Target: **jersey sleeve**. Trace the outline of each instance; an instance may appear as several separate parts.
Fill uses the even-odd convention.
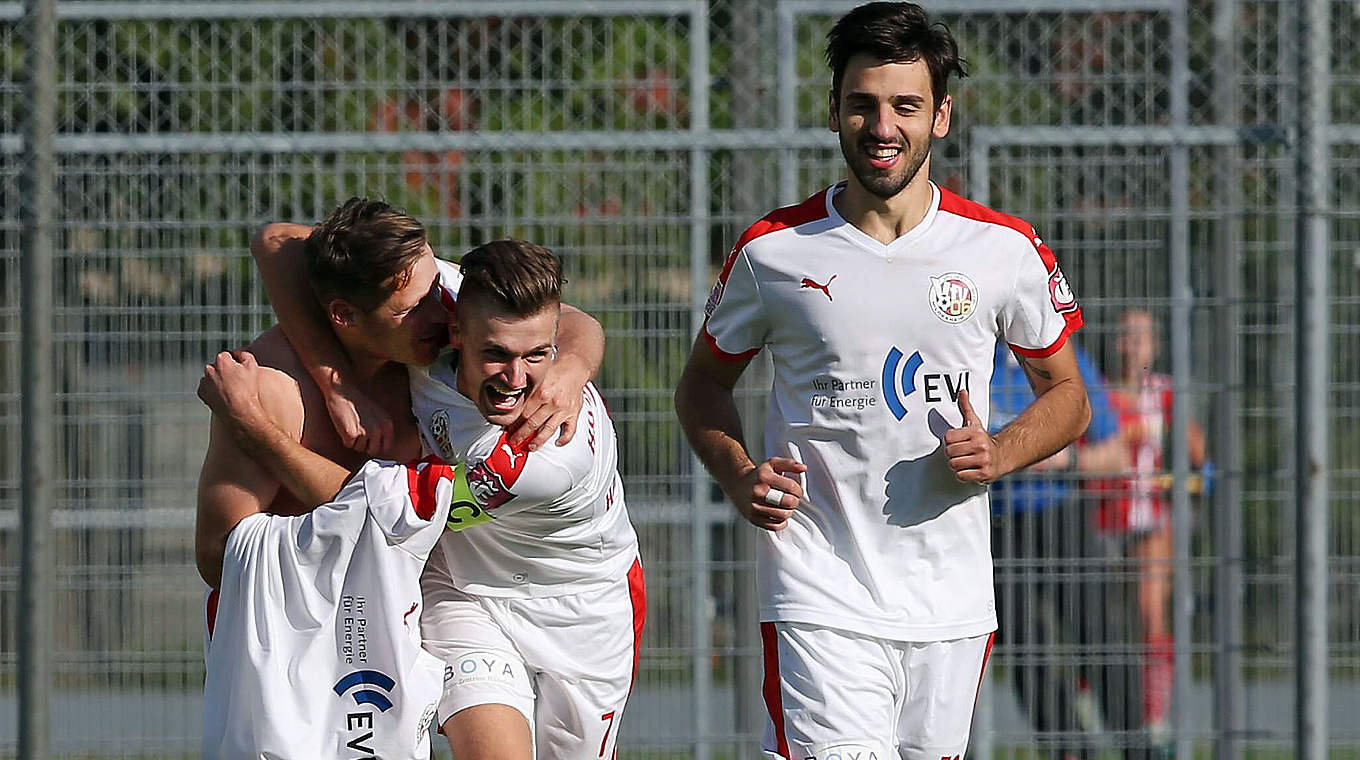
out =
[[[456,300],[463,278],[460,267],[453,263],[436,257],[435,261],[441,287],[441,294],[445,307],[451,310]]]
[[[508,433],[503,433],[491,454],[481,460],[470,463],[466,469],[467,487],[477,506],[486,511],[491,520],[559,500],[588,475],[589,458],[581,455],[587,437],[579,435],[563,446],[550,445],[529,453],[523,445],[513,446],[508,442]]]
[[[701,333],[718,358],[730,361],[746,360],[755,355],[765,343],[769,328],[753,270],[744,247],[732,250],[710,295],[705,309],[706,317]]]
[[[279,565],[289,569],[289,577],[281,580],[286,584],[294,579],[316,571],[307,569],[327,563],[345,562],[360,534],[367,518],[367,503],[362,480],[357,476],[351,478],[331,501],[303,514],[288,516],[259,513],[241,520],[228,535],[223,573],[224,580],[230,574],[239,574],[257,566],[261,556],[288,558]]]
[[[368,516],[392,544],[402,546],[412,553],[421,556],[428,555],[443,529],[453,497],[455,473],[452,466],[435,457],[404,464],[374,460],[367,462],[354,477],[352,482],[361,482],[367,502]]]
[[[1039,358],[1050,356],[1062,347],[1070,335],[1083,325],[1081,310],[1053,252],[1036,234],[1028,237],[1027,250],[1019,251],[1020,258],[1012,293],[1002,309],[1000,323],[1003,337],[1015,352],[1028,357]]]

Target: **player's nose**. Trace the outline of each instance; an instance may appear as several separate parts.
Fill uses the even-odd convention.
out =
[[[527,376],[527,364],[523,359],[518,358],[510,360],[507,364],[503,373],[507,383],[512,388],[518,388],[524,386]]]

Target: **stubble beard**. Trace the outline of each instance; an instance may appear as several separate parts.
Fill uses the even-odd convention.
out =
[[[900,173],[882,172],[869,165],[865,154],[856,147],[848,146],[844,137],[839,141],[844,160],[857,181],[869,192],[880,199],[887,200],[899,194],[914,180],[930,153],[931,137],[927,136],[923,144],[917,148],[906,146],[906,161]]]

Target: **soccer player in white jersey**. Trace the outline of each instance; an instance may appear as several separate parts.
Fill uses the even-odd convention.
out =
[[[1081,325],[1081,313],[1051,251],[1028,224],[961,198],[929,181],[932,139],[948,134],[952,107],[947,77],[965,74],[953,36],[912,3],[872,3],[847,12],[828,34],[827,56],[832,72],[828,127],[838,135],[849,176],[797,206],[777,210],[753,225],[737,240],[708,302],[708,314],[676,392],[677,413],[697,454],[744,517],[759,528],[758,579],[769,727],[762,747],[769,758],[863,757],[951,760],[965,753],[974,704],[995,626],[986,484],[1064,448],[1085,429],[1090,411],[1068,336]],[[989,383],[996,340],[1008,341],[1037,393],[1034,402],[994,436],[987,433]],[[748,454],[731,391],[752,357],[768,348],[774,368],[761,463]]]
[[[329,394],[313,378],[304,355],[327,356],[335,380],[366,394],[397,423],[381,449],[382,456],[403,460],[420,449],[410,405],[405,363],[431,363],[447,340],[448,318],[437,279],[456,288],[457,268],[435,259],[419,222],[381,202],[351,198],[316,228],[293,225],[270,225],[251,245],[266,265],[265,279],[280,313],[316,312],[315,324],[269,329],[248,347],[261,365],[261,402],[274,422],[302,446],[357,472],[367,456],[348,447],[327,416]],[[239,585],[243,574],[263,566],[246,555],[269,550],[270,542],[287,541],[288,530],[252,519],[252,540],[234,530],[256,514],[300,516],[320,501],[305,502],[286,488],[273,460],[252,458],[227,420],[215,414],[199,486],[195,541],[199,572],[210,587],[206,612],[209,670],[206,691],[221,697],[206,700],[204,755],[214,757],[253,756],[251,747],[274,746],[275,728],[288,737],[291,716],[281,711],[259,713],[257,693],[248,688],[231,691],[237,670],[254,669],[283,693],[297,681],[276,661],[234,660],[227,654],[249,644],[214,636],[225,560],[230,581]],[[554,436],[565,413],[574,424],[583,386],[598,367],[603,345],[598,323],[574,309],[564,320],[562,346],[565,355],[530,404]],[[250,603],[273,603],[278,613],[287,610],[294,597],[281,591],[272,596],[252,596]],[[284,757],[325,757],[315,746],[286,746]],[[426,705],[396,701],[397,711],[414,709],[418,718]],[[418,751],[415,732],[403,732],[410,753]],[[366,565],[356,561],[350,570],[361,575]],[[521,427],[521,431],[541,436],[546,431]],[[240,597],[225,605],[235,611]],[[269,625],[256,631],[271,636]]]
[[[520,759],[587,760],[612,756],[623,712],[635,676],[645,600],[636,536],[629,521],[617,466],[616,435],[604,404],[594,387],[587,384],[574,438],[567,444],[531,450],[511,442],[506,429],[522,416],[526,400],[554,363],[561,283],[560,263],[547,249],[521,240],[503,240],[480,246],[463,257],[458,317],[450,336],[452,350],[426,371],[411,373],[413,407],[427,447],[443,460],[464,462],[471,493],[454,504],[447,532],[433,553],[422,581],[424,601],[421,624],[426,648],[448,665],[438,718],[458,760]]]

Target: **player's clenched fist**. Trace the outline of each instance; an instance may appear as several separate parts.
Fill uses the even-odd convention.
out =
[[[213,362],[205,366],[204,375],[198,384],[197,395],[212,411],[224,420],[241,428],[249,429],[252,425],[270,424],[259,398],[259,367],[254,356],[245,350],[234,353],[220,352]]]
[[[801,484],[795,476],[807,471],[806,465],[786,457],[772,457],[746,473],[727,491],[729,497],[747,520],[757,527],[773,531],[783,530],[804,495]]]
[[[1002,475],[996,442],[970,404],[967,390],[960,390],[958,397],[958,406],[963,422],[962,427],[946,431],[944,439],[949,465],[959,481],[988,484]]]

